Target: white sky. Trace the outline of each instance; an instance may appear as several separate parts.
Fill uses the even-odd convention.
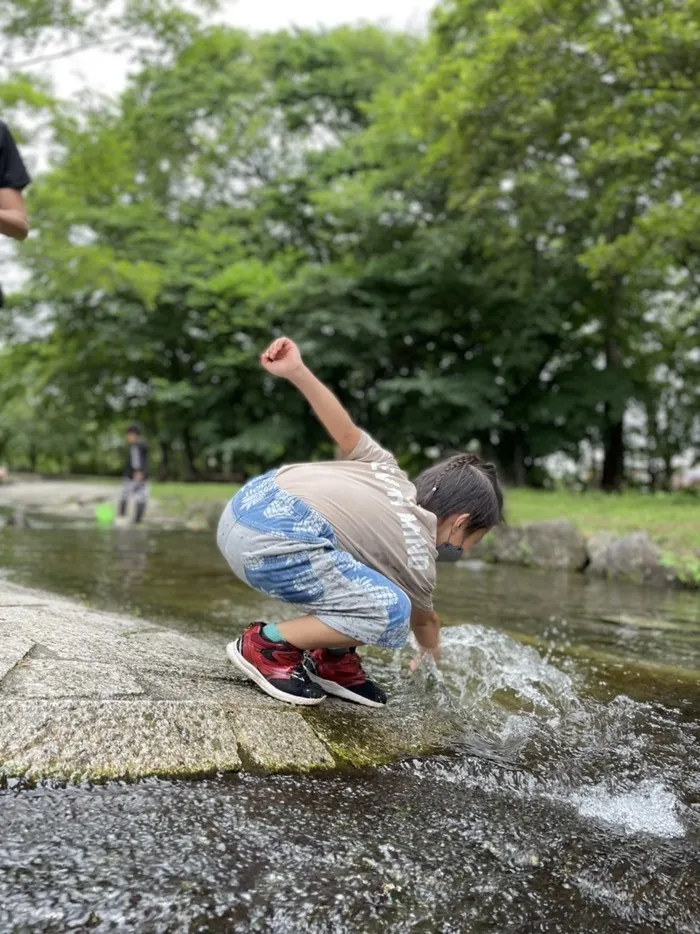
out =
[[[216,18],[238,27],[257,32],[274,30],[296,26],[305,28],[326,27],[359,22],[371,22],[414,32],[425,28],[429,12],[436,4],[436,0],[332,0],[295,0],[291,3],[280,0],[225,0],[223,13]],[[52,77],[61,96],[67,96],[86,88],[108,93],[118,92],[123,86],[128,67],[127,59],[124,55],[111,54],[103,48],[80,53],[67,59],[58,60],[36,68],[38,73]]]

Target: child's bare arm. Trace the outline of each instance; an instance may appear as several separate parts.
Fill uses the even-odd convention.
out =
[[[422,651],[430,654],[437,660],[440,654],[440,630],[441,626],[438,614],[433,610],[426,610],[413,606],[411,616],[411,628]]]
[[[357,445],[361,437],[361,431],[353,421],[348,413],[330,389],[322,383],[304,363],[298,348],[292,340],[282,337],[273,342],[261,356],[261,364],[271,374],[285,378],[295,386],[305,397],[321,422],[344,455],[349,455]]]
[[[29,230],[28,215],[22,194],[14,189],[2,188],[0,192],[0,233],[17,240],[23,240],[27,237]]]

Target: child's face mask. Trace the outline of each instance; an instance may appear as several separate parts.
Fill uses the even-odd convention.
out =
[[[455,562],[460,560],[463,555],[463,547],[455,545],[449,542],[445,542],[437,546],[437,561],[442,562]]]
[[[449,562],[453,563],[458,561],[478,542],[487,534],[488,529],[481,529],[468,534],[466,530],[463,531],[465,525],[469,518],[468,513],[460,518],[462,524],[462,543],[458,545],[453,543],[450,539],[456,537],[455,533],[458,529],[458,521],[453,525],[447,540],[441,543],[436,546],[437,554],[437,561],[442,562]]]
[[[436,546],[437,554],[437,560],[441,562],[449,562],[453,563],[458,561],[462,558],[464,550],[464,534],[463,524],[468,520],[469,515],[459,516],[459,519],[453,523],[446,541],[441,543]],[[456,537],[461,537],[461,542],[459,545],[455,544],[450,540]]]

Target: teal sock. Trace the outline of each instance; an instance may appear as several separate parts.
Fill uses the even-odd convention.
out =
[[[286,641],[275,623],[269,623],[264,626],[262,632],[265,638],[273,642],[282,643]]]

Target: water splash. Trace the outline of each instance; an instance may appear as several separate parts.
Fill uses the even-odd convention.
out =
[[[544,659],[535,649],[523,645],[504,633],[481,626],[452,627],[444,632],[444,667],[446,684],[465,710],[477,708],[485,698],[496,699],[505,706],[514,705],[547,715],[560,712],[576,697],[573,681],[569,676]]]
[[[480,626],[461,626],[445,632],[444,658],[439,672],[426,669],[412,691],[422,690],[422,701],[437,702],[460,718],[464,738],[459,746],[463,755],[457,762],[443,761],[410,766],[420,777],[487,793],[547,801],[558,810],[574,811],[580,819],[617,827],[624,834],[648,834],[669,839],[683,836],[696,815],[692,803],[698,796],[692,777],[700,773],[700,754],[693,724],[684,723],[680,713],[657,704],[636,702],[622,694],[605,703],[587,695],[585,678],[574,670],[565,672],[530,647],[524,646],[506,634]]]
[[[643,833],[665,838],[682,837],[685,833],[685,829],[678,817],[679,801],[676,795],[659,782],[647,780],[628,791],[615,791],[610,789],[609,785],[601,784],[573,794],[570,799],[582,817],[594,819],[617,826],[632,834]]]

